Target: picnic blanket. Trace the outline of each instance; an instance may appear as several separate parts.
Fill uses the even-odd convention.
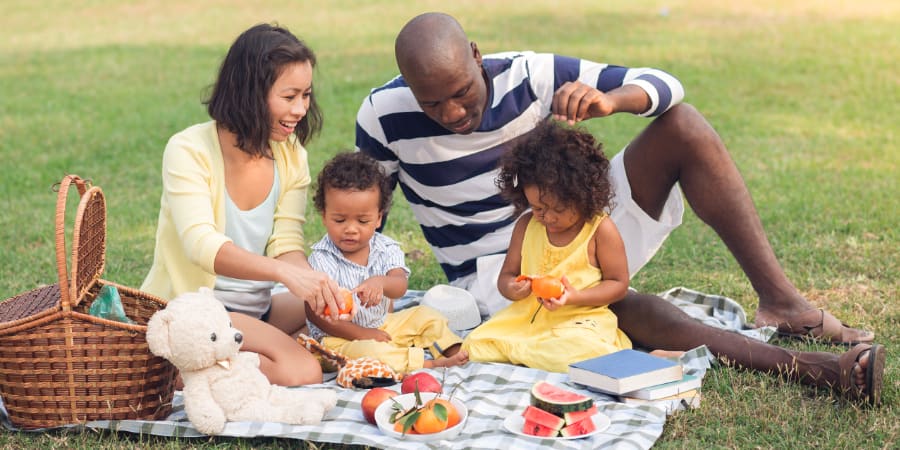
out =
[[[299,426],[276,423],[229,422],[221,435],[233,437],[273,437],[305,440],[322,443],[363,445],[377,448],[416,449],[425,447],[447,449],[494,449],[498,448],[539,449],[628,448],[649,449],[661,435],[666,418],[666,410],[652,405],[628,405],[616,402],[614,398],[568,382],[568,375],[506,364],[484,363],[469,363],[463,366],[439,370],[427,369],[447,386],[459,385],[453,395],[467,405],[470,415],[460,436],[452,441],[422,443],[399,440],[386,436],[362,417],[360,403],[366,391],[339,388],[333,380],[299,389],[338,389],[338,403],[321,424],[314,426]],[[607,429],[590,437],[569,440],[526,437],[510,433],[501,424],[508,415],[521,413],[530,402],[529,392],[534,383],[542,380],[593,397],[599,411],[609,417],[611,424]],[[744,332],[745,316],[740,306],[731,299],[704,294],[684,288],[676,288],[661,295],[704,321],[711,320],[718,326]],[[99,429],[184,438],[205,436],[192,427],[184,411],[181,393],[177,391],[173,403],[173,413],[164,421],[94,421],[79,425],[70,425],[66,428]],[[702,377],[714,360],[704,345],[683,354],[681,360],[685,371]],[[0,421],[7,429],[16,430],[9,420],[0,403]],[[768,338],[764,330],[750,335],[764,340]]]

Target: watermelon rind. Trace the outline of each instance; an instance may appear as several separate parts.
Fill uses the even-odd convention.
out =
[[[563,428],[559,431],[560,435],[565,437],[580,436],[590,433],[596,430],[596,426],[591,415],[581,420]]]
[[[564,419],[545,411],[535,407],[536,406],[528,406],[522,414],[526,422],[536,423],[553,430],[559,430],[566,424]]]
[[[596,405],[592,405],[588,410],[580,411],[568,412],[564,414],[565,425],[570,425],[580,421],[597,413],[598,411]]]
[[[590,409],[594,404],[593,399],[587,396],[563,389],[545,381],[539,381],[533,385],[530,397],[531,397],[530,404],[550,413],[562,417],[569,412],[584,411]]]
[[[559,432],[558,430],[549,428],[537,423],[528,421],[526,420],[523,425],[522,433],[529,435],[541,437],[556,437]]]

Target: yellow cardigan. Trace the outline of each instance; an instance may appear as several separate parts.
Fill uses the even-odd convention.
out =
[[[223,158],[214,120],[192,126],[174,135],[167,144],[163,155],[162,170],[162,191],[153,264],[140,289],[165,299],[170,299],[182,293],[195,291],[204,286],[212,288],[215,282],[214,261],[220,247],[231,239],[224,235],[226,195]],[[304,251],[302,226],[305,221],[305,213],[310,177],[306,149],[293,137],[285,142],[270,142],[280,180],[273,230],[266,247],[266,255],[272,257],[293,251]]]

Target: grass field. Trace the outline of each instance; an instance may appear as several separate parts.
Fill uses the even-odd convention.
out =
[[[897,117],[900,98],[900,3],[894,1],[768,0],[734,3],[709,0],[607,2],[585,1],[552,2],[520,0],[438,2],[352,1],[259,2],[255,1],[10,1],[0,2],[0,204],[0,300],[55,279],[53,225],[55,195],[49,187],[68,172],[93,179],[107,194],[109,214],[106,279],[138,286],[150,265],[159,196],[159,165],[163,147],[170,135],[207,117],[201,102],[229,45],[239,33],[254,23],[278,21],[302,37],[319,53],[316,90],[325,113],[325,132],[308,147],[314,174],[335,151],[352,148],[355,111],[368,90],[394,76],[393,38],[405,21],[422,11],[441,10],[456,15],[483,52],[526,49],[559,53],[630,66],[654,66],[675,74],[687,88],[687,100],[702,110],[729,147],[750,188],[773,245],[791,280],[814,302],[848,322],[871,329],[889,350],[883,407],[862,409],[822,391],[722,366],[708,373],[702,407],[669,419],[657,448],[895,448],[900,446],[900,386],[896,354],[900,316],[900,230],[900,149]],[[736,298],[752,316],[757,301],[748,282],[715,234],[690,214],[652,262],[633,279],[632,286],[650,293],[681,285]],[[214,448],[235,446],[244,448],[323,447],[289,440],[241,439],[183,440],[93,432],[34,434],[1,432],[0,447],[151,448],[185,447]],[[387,233],[403,243],[416,267],[410,287],[424,288],[444,280],[404,202],[398,195]],[[611,150],[621,148],[647,123],[645,118],[620,115],[587,123]],[[784,346],[837,352],[841,349],[804,342],[779,341]],[[319,220],[311,212],[306,232],[311,242],[323,234]]]

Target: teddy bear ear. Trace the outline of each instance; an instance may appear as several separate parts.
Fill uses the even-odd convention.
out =
[[[171,355],[171,350],[169,342],[169,325],[174,317],[173,312],[163,309],[153,314],[148,322],[147,327],[146,338],[150,351],[155,355],[164,358],[169,359]]]

